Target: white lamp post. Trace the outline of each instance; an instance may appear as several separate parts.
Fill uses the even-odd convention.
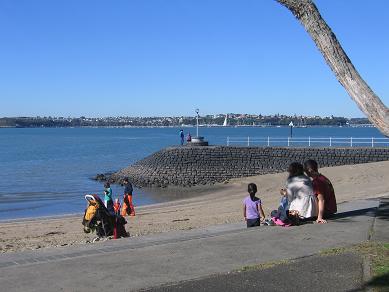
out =
[[[199,137],[199,109],[198,108],[194,111],[196,112],[197,126],[197,137]]]
[[[197,126],[196,124],[197,133],[196,137],[193,137],[190,144],[188,145],[195,146],[208,146],[208,142],[204,140],[204,137],[200,137],[199,134],[199,110],[198,108],[194,111],[196,112],[196,116]]]

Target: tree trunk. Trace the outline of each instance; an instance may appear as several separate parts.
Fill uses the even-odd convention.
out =
[[[315,4],[310,0],[275,0],[279,3],[289,9],[302,24],[313,40],[325,59],[327,63],[335,74],[338,80],[358,106],[367,116],[370,121],[386,136],[389,136],[389,110],[361,77],[342,48],[334,33],[321,16]]]

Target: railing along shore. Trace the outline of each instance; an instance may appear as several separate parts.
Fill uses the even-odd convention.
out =
[[[389,138],[373,137],[270,137],[272,136],[264,137],[227,137],[227,146],[237,145],[250,146],[260,146],[269,147],[273,146],[304,147],[389,147]]]

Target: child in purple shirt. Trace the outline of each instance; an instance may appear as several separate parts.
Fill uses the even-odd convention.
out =
[[[247,223],[247,228],[252,227],[259,226],[260,224],[260,217],[265,218],[264,212],[262,206],[261,200],[257,197],[255,196],[257,192],[257,188],[256,184],[252,183],[251,182],[248,186],[248,190],[249,196],[246,197],[243,201],[243,214],[245,219]]]

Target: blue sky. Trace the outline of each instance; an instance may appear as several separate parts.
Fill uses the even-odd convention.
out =
[[[49,116],[113,116],[120,115],[139,116],[192,115],[197,106],[203,114],[235,112],[260,114],[308,114],[354,116],[359,117],[363,115],[334,77],[306,32],[287,10],[273,0],[119,0],[115,1],[85,0],[47,1],[39,0],[0,0],[0,116]],[[385,103],[389,105],[389,16],[389,0],[315,0],[317,5],[362,76]]]

